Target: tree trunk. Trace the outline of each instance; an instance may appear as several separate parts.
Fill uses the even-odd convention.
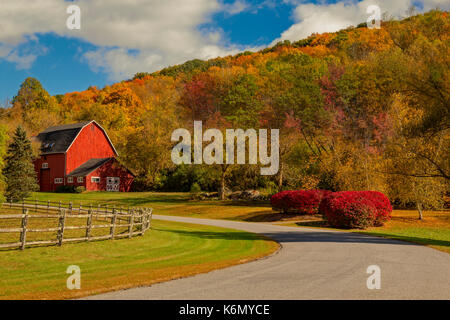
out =
[[[282,190],[283,182],[283,164],[281,161],[280,165],[278,177],[278,190],[280,191]]]
[[[423,220],[423,212],[422,203],[418,202],[417,205],[417,209],[419,213],[419,220]]]
[[[220,190],[219,192],[220,200],[225,200],[225,176],[226,175],[222,174],[221,181]]]
[[[222,171],[220,184],[219,195],[219,199],[221,200],[225,200],[226,194],[226,174],[228,167],[226,166],[222,166]]]

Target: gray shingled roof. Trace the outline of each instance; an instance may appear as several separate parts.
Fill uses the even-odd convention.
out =
[[[66,152],[82,128],[86,125],[92,121],[88,121],[74,124],[56,126],[48,128],[42,132],[37,136],[37,140],[41,142],[41,148],[42,154],[61,153]]]
[[[84,177],[107,162],[115,158],[105,158],[97,159],[93,158],[84,163],[80,166],[68,174],[68,176],[77,177]]]
[[[86,121],[79,123],[62,125],[50,127],[43,131],[42,133],[47,133],[64,130],[76,129],[80,129],[91,122],[93,121]]]

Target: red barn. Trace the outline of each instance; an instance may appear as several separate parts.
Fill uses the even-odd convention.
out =
[[[117,161],[118,154],[104,129],[94,121],[51,127],[40,133],[36,138],[41,144],[41,155],[34,163],[41,191],[54,191],[61,186],[83,186],[88,191],[117,191],[128,192],[134,179],[134,175]]]

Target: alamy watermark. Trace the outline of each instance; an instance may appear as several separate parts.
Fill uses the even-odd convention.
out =
[[[203,133],[202,121],[194,121],[193,148],[193,162],[192,159],[192,144],[191,133],[186,129],[181,128],[174,131],[171,137],[171,142],[176,142],[180,141],[172,150],[171,157],[173,162],[178,165],[183,164],[205,164],[209,165],[218,164],[246,164],[246,142],[248,139],[248,164],[257,165],[259,157],[259,164],[267,167],[261,167],[260,170],[261,175],[274,175],[278,173],[279,169],[279,129],[270,129],[270,155],[268,152],[268,129],[259,129],[259,138],[256,129],[249,129],[245,131],[242,129],[226,129],[226,138],[224,144],[224,138],[222,132],[217,129],[208,129]],[[204,149],[203,142],[210,142]]]
[[[75,5],[71,5],[67,7],[66,13],[71,15],[67,18],[66,23],[66,25],[69,30],[80,30],[81,28],[81,10],[79,6]]]
[[[71,265],[67,268],[66,273],[71,275],[67,278],[66,285],[68,290],[77,290],[81,289],[81,270],[79,266],[75,265]]]
[[[368,289],[371,290],[377,289],[377,290],[381,289],[381,270],[379,266],[375,265],[371,265],[367,268],[366,273],[371,275],[367,278],[366,284]]]
[[[366,12],[368,14],[372,14],[368,17],[367,22],[367,28],[372,29],[380,29],[381,27],[381,10],[379,6],[375,5],[370,5],[369,7],[368,5]]]

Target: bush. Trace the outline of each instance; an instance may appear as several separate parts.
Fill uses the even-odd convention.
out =
[[[82,193],[86,191],[86,188],[83,186],[79,186],[74,188],[74,193]]]
[[[341,228],[357,228],[364,229],[371,226],[381,226],[385,221],[389,220],[392,209],[390,202],[385,195],[379,192],[369,191],[348,191],[346,192],[338,192],[327,195],[321,202],[319,210],[331,226]]]
[[[71,185],[73,186],[64,186],[64,185],[58,187],[55,192],[58,193],[82,193],[86,190],[84,186],[78,186],[78,187]]]
[[[324,190],[298,190],[294,191],[283,191],[276,194],[271,197],[271,205],[274,210],[282,211],[284,213],[316,214],[318,213],[320,204],[324,196],[331,192]]]
[[[61,185],[63,186],[58,186],[55,191],[57,193],[73,193],[74,191],[74,187],[72,186]]]
[[[374,191],[360,191],[364,196],[372,202],[376,209],[376,217],[375,226],[382,226],[386,222],[390,220],[393,209],[389,200],[386,195],[380,192]]]

